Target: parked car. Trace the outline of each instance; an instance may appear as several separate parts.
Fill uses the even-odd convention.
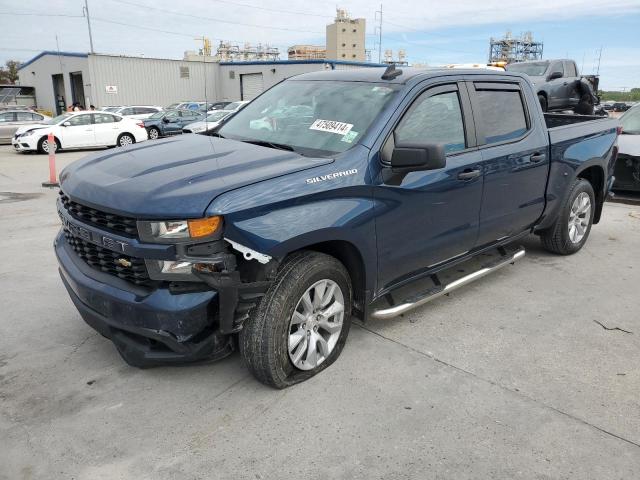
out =
[[[531,61],[510,64],[506,66],[506,71],[522,73],[528,75],[536,90],[538,98],[544,112],[548,111],[573,109],[576,113],[593,115],[593,105],[598,103],[597,90],[597,77],[593,76],[587,77],[580,76],[575,61],[566,59],[557,60]]]
[[[50,149],[48,134],[53,132],[55,143],[54,150],[80,148],[118,146],[122,147],[147,140],[147,133],[142,122],[108,112],[96,111],[81,111],[79,112],[67,112],[49,120],[36,124],[20,127],[16,132],[11,142],[16,151],[24,152],[35,151],[42,153],[48,153]]]
[[[201,112],[189,110],[168,110],[158,112],[143,120],[145,127],[148,131],[149,139],[153,139],[182,133],[182,128],[186,125],[200,120],[205,117]]]
[[[11,140],[17,129],[23,126],[41,123],[41,122],[50,120],[51,117],[34,112],[21,110],[0,111],[0,143],[7,144],[11,143]]]
[[[230,103],[226,105],[225,110],[236,111],[240,110],[242,108],[247,105],[251,101],[236,101]]]
[[[164,363],[223,358],[238,346],[248,368],[260,382],[279,388],[302,382],[337,360],[347,339],[352,317],[388,319],[406,312],[524,256],[524,248],[512,245],[533,232],[539,235],[546,250],[562,255],[577,253],[586,243],[593,224],[598,223],[611,185],[617,138],[617,120],[571,115],[541,114],[535,89],[524,75],[486,70],[398,69],[392,67],[307,73],[276,84],[232,116],[210,136],[189,135],[149,148],[135,147],[121,153],[96,154],[69,164],[61,174],[61,193],[57,206],[63,225],[54,243],[62,279],[77,309],[89,325],[111,339],[126,362],[141,367]],[[311,125],[288,122],[271,130],[253,129],[252,122],[279,108],[312,105],[314,120]],[[460,269],[460,264],[474,258],[482,265],[479,270]],[[106,228],[100,219],[109,216],[112,227]]]
[[[205,119],[200,121],[188,124],[183,127],[183,133],[201,133],[206,132],[215,128],[219,126],[222,120],[234,112],[226,110],[214,110],[207,115]]]
[[[177,105],[176,109],[185,110],[199,111],[203,111],[206,104],[205,102],[184,102]]]
[[[615,102],[612,107],[613,111],[616,112],[624,112],[629,111],[630,107],[627,103],[621,102]]]
[[[620,117],[621,131],[621,135],[619,138],[619,153],[615,168],[615,182],[613,188],[617,190],[640,192],[640,105],[636,105],[628,110]]]
[[[226,110],[226,106],[230,104],[232,102],[225,101],[221,101],[219,102],[208,103],[204,104],[201,108],[201,111],[205,111],[209,112],[219,110]]]
[[[36,108],[35,106],[31,107],[24,105],[2,104],[0,104],[0,111],[9,111],[7,110],[16,111],[32,111]]]
[[[116,113],[124,117],[136,119],[143,119],[147,118],[156,113],[163,111],[163,108],[159,106],[135,105],[133,106],[110,107],[104,110],[109,112]]]

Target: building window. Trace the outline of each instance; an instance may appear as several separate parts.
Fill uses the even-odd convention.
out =
[[[353,29],[353,33],[356,33],[357,31],[357,29]]]
[[[187,66],[181,66],[180,69],[180,78],[189,78],[190,76],[189,67]]]
[[[345,47],[347,45],[344,43],[342,43],[342,47]]]
[[[351,56],[354,58],[357,56],[354,54]]]
[[[352,47],[355,48],[356,46],[356,44],[352,44]]]
[[[346,32],[346,29],[344,28],[343,27],[342,32]]]
[[[342,56],[343,58],[346,57],[346,54],[343,53]]]

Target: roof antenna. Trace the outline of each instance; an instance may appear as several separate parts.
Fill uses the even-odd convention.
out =
[[[384,80],[392,80],[399,76],[403,74],[403,71],[400,69],[396,69],[394,62],[387,67],[385,71],[381,77]]]

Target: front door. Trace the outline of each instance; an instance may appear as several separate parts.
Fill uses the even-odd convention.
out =
[[[523,232],[532,226],[544,211],[545,193],[549,167],[547,131],[537,112],[529,112],[525,105],[535,105],[536,99],[531,97],[527,103],[519,81],[504,81],[469,82],[468,88],[473,108],[478,143],[482,157],[482,167],[484,174],[484,185],[477,247],[483,246]]]
[[[564,69],[562,61],[557,61],[552,63],[549,72],[549,76],[555,73],[561,73],[560,77],[549,81],[549,98],[548,107],[553,108],[564,108],[567,103],[566,97],[567,95],[567,81],[564,77]]]
[[[89,146],[93,146],[95,142],[94,126],[92,122],[92,115],[89,113],[72,116],[65,123],[69,122],[69,126],[60,125],[60,130],[61,142],[63,148],[72,148]]]
[[[446,166],[436,170],[412,172],[400,178],[388,176],[390,168],[383,168],[378,185],[373,188],[377,210],[376,223],[378,254],[379,287],[386,288],[420,273],[427,268],[463,254],[474,247],[478,231],[479,213],[482,194],[482,178],[479,153],[473,149],[475,143],[468,97],[464,86],[453,83],[431,87],[418,93],[394,129],[392,136],[396,144],[422,144],[437,143],[444,144],[447,155]]]

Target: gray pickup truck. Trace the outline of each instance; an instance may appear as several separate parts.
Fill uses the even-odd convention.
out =
[[[532,61],[509,64],[505,67],[507,71],[526,74],[533,84],[540,103],[544,112],[549,111],[572,110],[576,113],[590,115],[594,115],[594,105],[598,103],[598,99],[596,95],[598,76],[580,76],[575,61],[566,59],[557,60]]]

